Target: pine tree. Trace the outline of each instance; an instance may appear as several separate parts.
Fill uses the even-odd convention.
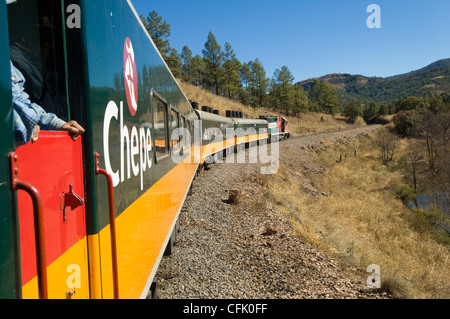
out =
[[[249,84],[251,80],[251,70],[248,64],[249,63],[244,63],[241,67],[238,72],[239,72],[241,81],[241,86],[242,88],[239,93],[239,99],[242,104],[247,105],[251,104],[251,96],[249,92]]]
[[[300,113],[307,113],[309,110],[309,102],[307,93],[306,93],[300,85],[294,85],[293,110],[292,108],[293,113],[297,116]]]
[[[170,44],[168,38],[170,37],[171,31],[170,25],[164,19],[164,22],[162,18],[157,12],[153,10],[149,14],[147,18],[141,15],[140,17],[143,23],[149,34],[156,46],[159,51],[164,58],[168,56],[171,52]]]
[[[223,72],[224,78],[224,91],[227,97],[231,99],[237,99],[240,91],[241,85],[239,70],[242,66],[241,62],[237,59],[233,49],[229,43],[225,43],[225,50],[223,53],[224,61],[223,65],[224,73]]]
[[[181,55],[181,67],[182,79],[187,82],[192,83],[192,79],[193,59],[192,52],[187,45],[182,48]]]
[[[278,109],[283,112],[289,114],[289,111],[293,109],[294,101],[294,86],[293,84],[294,78],[292,74],[289,70],[287,66],[284,66],[280,69],[276,69],[274,73],[273,77],[271,81],[271,91],[270,89],[271,100],[273,104],[272,107]]]
[[[320,81],[316,79],[313,83],[310,90],[309,89],[308,99],[309,97],[311,111],[316,112],[320,112],[322,111],[320,105],[321,85]]]
[[[170,52],[170,53],[165,59],[167,64],[171,71],[174,76],[174,77],[179,78],[181,77],[181,58],[177,51],[174,49],[173,48]]]
[[[385,116],[389,114],[389,109],[387,105],[385,104],[381,104],[378,114],[378,116]]]
[[[352,102],[348,102],[343,111],[343,114],[346,118],[348,122],[353,123],[355,122],[358,117],[363,115],[362,107],[361,107],[360,103],[359,103],[355,101],[350,101]]]
[[[326,82],[320,82],[316,79],[313,84],[309,93],[309,99],[312,104],[312,110],[318,112],[324,112],[328,114],[333,114],[339,112],[339,100],[334,89]]]
[[[265,101],[267,94],[268,85],[270,80],[266,77],[266,73],[264,67],[258,59],[255,59],[255,61],[249,61],[248,65],[250,69],[250,77],[248,85],[248,91],[251,95],[252,99],[251,103],[254,108],[259,107],[264,107]]]
[[[162,18],[157,12],[153,10],[149,14],[147,18],[141,15],[139,15],[146,29],[164,60],[166,62],[174,76],[178,78],[181,77],[181,62],[180,57],[177,51],[170,46],[169,39],[171,32],[170,24],[168,24],[164,19],[164,22]]]
[[[374,102],[370,102],[369,106],[365,108],[363,114],[363,118],[366,123],[371,123],[378,115],[379,110],[379,106],[378,104]]]
[[[199,87],[203,87],[205,82],[205,64],[203,59],[198,53],[196,56],[192,58],[191,80],[191,83]]]
[[[204,46],[206,48],[202,51],[205,64],[205,86],[212,91],[217,95],[220,95],[222,89],[223,77],[223,54],[221,48],[212,32],[209,32],[208,36],[207,41]]]
[[[339,100],[336,94],[336,92],[327,82],[323,82],[325,83],[322,83],[323,97],[323,102],[322,107],[325,111],[325,113],[334,115],[335,114],[339,112]]]

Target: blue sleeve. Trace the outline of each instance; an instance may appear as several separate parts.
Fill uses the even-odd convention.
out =
[[[63,124],[67,123],[66,122],[58,118],[55,114],[51,113],[46,113],[41,107],[36,104],[33,103],[34,108],[39,107],[42,111],[38,124],[42,130],[55,131],[60,130]]]
[[[16,143],[21,145],[29,142],[33,133],[35,125],[39,125],[42,130],[60,130],[62,126],[65,122],[52,113],[48,113],[40,106],[30,101],[29,96],[24,90],[25,80],[21,72],[11,63],[12,95],[13,104],[14,128],[16,139]]]

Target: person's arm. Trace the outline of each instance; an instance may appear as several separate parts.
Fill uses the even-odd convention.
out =
[[[15,140],[16,147],[26,144],[33,138],[33,141],[35,141],[39,133],[39,129],[35,129],[39,127],[37,124],[39,121],[39,116],[38,112],[34,109],[27,106],[20,98],[16,98],[13,93],[13,117]]]
[[[75,140],[81,135],[85,132],[84,128],[75,121],[72,120],[63,124],[60,129],[66,131],[68,131],[73,140]]]
[[[39,120],[37,124],[40,126],[41,130],[54,131],[60,130],[61,128],[66,122],[60,119],[54,114],[45,112],[45,110],[37,104],[33,103],[32,107],[37,110],[39,118]]]
[[[16,139],[16,145],[20,146],[25,144],[32,140],[33,142],[37,141],[40,130],[61,131],[59,130],[68,131],[73,140],[74,140],[86,131],[75,121],[66,122],[58,118],[55,114],[46,112],[40,105],[33,103],[29,100],[29,95],[25,92],[24,87],[25,80],[22,74],[11,62],[12,95],[13,103],[14,128]]]
[[[84,128],[75,121],[66,122],[58,118],[55,114],[51,113],[47,113],[43,110],[41,111],[45,112],[40,116],[40,120],[38,124],[42,130],[49,130],[54,131],[58,130],[67,131],[74,141],[81,135],[85,132]]]

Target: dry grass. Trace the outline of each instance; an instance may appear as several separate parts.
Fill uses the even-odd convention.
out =
[[[257,181],[268,189],[278,209],[292,216],[292,220],[300,234],[308,241],[327,252],[341,257],[364,272],[370,264],[378,264],[381,268],[382,288],[390,291],[398,298],[450,298],[450,284],[449,249],[431,239],[427,228],[395,195],[395,188],[402,184],[400,172],[390,172],[380,163],[378,151],[370,140],[366,139],[358,145],[338,145],[326,142],[327,150],[320,154],[320,159],[312,159],[328,167],[324,174],[313,173],[308,176],[320,192],[325,191],[329,196],[312,197],[302,191],[299,185],[303,176],[300,158],[288,167],[281,163],[278,173],[274,176],[260,176]],[[293,134],[304,135],[317,132],[336,131],[365,125],[361,119],[354,125],[347,124],[341,116],[311,113],[302,114],[300,118],[288,117]],[[186,83],[180,82],[181,87],[189,99],[219,110],[223,116],[226,110],[242,110],[246,117],[253,118],[268,114],[283,115],[272,110],[260,109],[254,110],[241,104],[208,92]],[[345,158],[341,163],[336,164],[336,159],[344,153],[352,154],[357,147],[359,155]],[[286,148],[282,152],[288,152],[291,159],[299,155],[297,150]],[[401,152],[406,144],[402,141],[399,146]]]
[[[344,130],[348,128],[365,126],[364,122],[360,117],[355,124],[350,124],[346,123],[344,117],[340,115],[333,116],[326,114],[312,113],[302,114],[298,117],[292,116],[286,116],[285,114],[265,108],[255,109],[245,106],[238,102],[219,96],[188,83],[178,80],[181,87],[185,94],[190,100],[198,102],[200,107],[205,105],[213,108],[219,110],[221,115],[225,116],[226,110],[242,111],[245,118],[257,118],[264,115],[277,115],[287,117],[292,133],[302,135],[319,132]]]
[[[225,116],[225,110],[243,111],[247,117],[253,117],[257,114],[253,112],[251,108],[246,108],[240,103],[236,102],[224,97],[218,96],[206,90],[196,87],[196,86],[178,79],[178,83],[179,83],[182,89],[185,94],[190,100],[198,102],[200,107],[206,105],[211,107],[220,111],[220,115]]]
[[[359,156],[348,158],[330,167],[322,174],[311,176],[320,192],[325,191],[329,195],[314,197],[300,193],[298,189],[298,181],[283,165],[273,180],[268,182],[279,208],[291,214],[300,233],[311,243],[339,256],[364,271],[371,264],[378,264],[381,268],[382,288],[390,291],[398,298],[450,298],[450,284],[449,249],[431,239],[427,229],[399,199],[395,198],[395,187],[401,183],[401,173],[388,171],[381,165],[376,149],[370,144],[360,145]],[[321,157],[330,156],[327,150]]]

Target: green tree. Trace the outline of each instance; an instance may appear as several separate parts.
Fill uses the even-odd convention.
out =
[[[231,99],[236,99],[238,98],[241,86],[241,81],[239,73],[239,70],[242,66],[241,62],[237,59],[233,49],[229,43],[225,43],[225,49],[223,53],[224,60],[223,67],[223,73],[224,91],[226,96]]]
[[[406,111],[415,110],[421,112],[419,111],[424,111],[429,107],[429,103],[427,99],[421,97],[409,96],[394,103],[395,111],[396,113],[400,111]]]
[[[320,105],[321,83],[319,80],[315,79],[309,90],[308,96],[310,103],[310,110],[314,112],[320,112],[322,111]]]
[[[307,113],[309,110],[309,102],[307,93],[304,91],[302,87],[298,85],[294,85],[293,106],[292,111],[296,116],[300,113]]]
[[[353,123],[355,122],[358,117],[363,115],[362,107],[361,107],[360,103],[359,103],[355,101],[352,101],[347,103],[343,111],[343,114],[346,118],[348,122]]]
[[[191,79],[191,83],[199,87],[203,87],[203,86],[205,82],[205,63],[202,57],[198,54],[192,58]]]
[[[284,66],[280,69],[276,69],[272,78],[271,83],[270,96],[271,94],[271,102],[273,103],[272,107],[277,109],[288,114],[291,109],[293,109],[294,101],[294,86],[293,84],[294,78],[292,74],[289,70],[287,66]]]
[[[192,52],[187,45],[182,48],[182,49],[180,57],[181,57],[181,65],[182,79],[187,82],[192,83],[192,79],[193,59]]]
[[[266,99],[269,82],[270,80],[266,77],[266,73],[264,67],[258,59],[255,59],[255,61],[250,61],[248,64],[250,71],[250,75],[247,89],[250,94],[251,98],[251,104],[254,108],[259,107],[263,107]]]
[[[380,108],[378,104],[374,102],[370,102],[369,106],[365,108],[363,115],[363,118],[366,123],[370,123],[374,121],[378,116],[378,115]]]
[[[170,46],[169,39],[171,32],[171,27],[157,12],[153,10],[148,15],[146,19],[142,14],[140,17],[146,29],[169,68],[175,77],[180,78],[181,76],[181,61],[180,56],[177,51]]]
[[[171,33],[171,29],[170,25],[164,19],[164,22],[162,18],[157,12],[153,10],[148,15],[146,19],[142,14],[140,17],[146,29],[164,59],[171,53],[171,47],[168,39]]]
[[[171,49],[170,53],[165,59],[166,62],[173,75],[177,78],[181,78],[182,73],[181,68],[181,58],[177,51],[175,49]]]
[[[325,112],[325,113],[334,115],[335,113],[339,112],[339,100],[337,96],[336,91],[326,82],[321,82],[316,79],[313,84],[309,93],[309,99],[312,104],[312,110],[315,111]]]
[[[401,137],[411,136],[414,127],[416,122],[416,113],[413,109],[409,111],[401,111],[397,113],[396,114],[393,119],[394,125],[394,129]]]
[[[446,92],[445,92],[441,94],[441,96],[443,103],[447,103],[450,104],[450,94]]]
[[[246,105],[250,105],[251,103],[251,95],[249,92],[249,86],[251,81],[252,73],[251,75],[251,70],[248,63],[244,63],[241,67],[238,72],[239,72],[241,81],[241,86],[242,88],[239,93],[239,99],[242,104]]]
[[[202,51],[205,64],[205,86],[212,91],[217,95],[220,95],[222,87],[223,79],[223,63],[224,57],[221,48],[212,32],[209,32],[207,39],[207,41],[204,46],[204,50]]]
[[[378,114],[379,117],[386,116],[389,114],[389,109],[387,105],[385,104],[381,104]]]

